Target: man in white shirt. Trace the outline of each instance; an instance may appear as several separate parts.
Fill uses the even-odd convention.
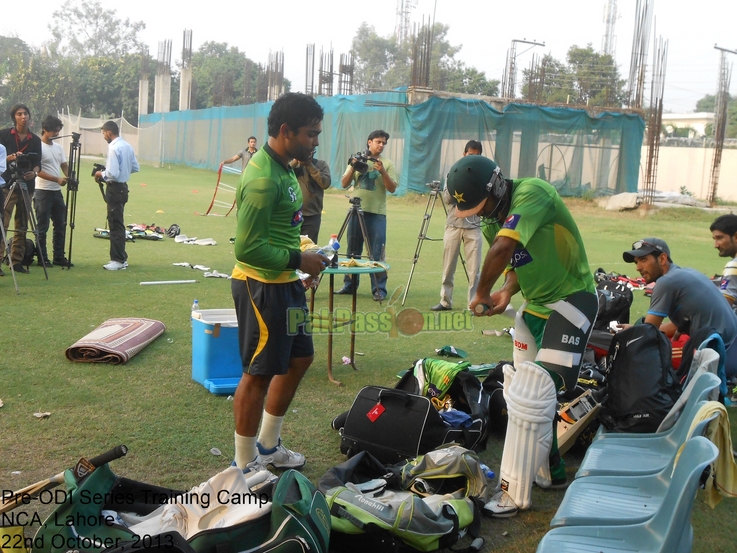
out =
[[[103,181],[106,185],[105,197],[107,205],[108,222],[110,238],[110,262],[102,266],[107,270],[122,270],[127,268],[127,254],[125,250],[126,234],[124,219],[124,207],[128,200],[129,191],[127,182],[131,174],[139,171],[139,165],[132,147],[120,137],[118,125],[112,121],[106,121],[102,127],[102,136],[109,145],[105,171],[96,171],[95,180],[99,183]]]
[[[54,116],[49,115],[43,120],[41,138],[42,146],[41,169],[36,178],[33,205],[36,214],[38,237],[38,266],[44,263],[48,268],[55,265],[68,268],[73,266],[65,256],[66,207],[62,193],[62,186],[66,186],[68,174],[68,165],[66,156],[61,145],[53,142],[63,127],[61,120]],[[52,244],[53,248],[53,264],[49,259],[47,253],[47,234],[51,222],[53,222]]]

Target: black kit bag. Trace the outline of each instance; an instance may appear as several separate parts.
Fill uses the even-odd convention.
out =
[[[608,331],[610,322],[615,321],[622,323],[628,324],[630,319],[630,310],[633,300],[633,295],[632,291],[625,283],[611,280],[602,280],[597,283],[598,310],[596,320],[594,324],[594,330],[601,330]]]
[[[671,344],[667,337],[650,323],[633,326],[618,333],[613,338],[608,354],[607,395],[602,404],[599,420],[609,432],[638,432],[642,433],[655,432],[662,421],[674,404],[680,393],[675,373],[671,364]]]
[[[445,437],[450,428],[442,419],[430,398],[401,390],[376,386],[365,386],[359,392],[347,414],[339,415],[333,422],[333,427],[341,432],[340,451],[350,457],[361,451],[368,451],[382,463],[393,464],[403,460],[416,457],[421,454],[432,450],[446,442]]]

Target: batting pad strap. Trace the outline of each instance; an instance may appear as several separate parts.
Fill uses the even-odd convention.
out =
[[[544,305],[547,307],[561,314],[565,319],[585,333],[587,333],[592,323],[580,310],[564,300],[559,300],[559,301]]]
[[[553,349],[543,348],[539,350],[535,360],[544,363],[550,363],[571,368],[577,366],[581,363],[582,355],[579,353],[574,353]]]

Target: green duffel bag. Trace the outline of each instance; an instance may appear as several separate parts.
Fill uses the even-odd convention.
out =
[[[173,532],[134,533],[123,521],[149,518],[165,502],[174,504],[197,500],[192,491],[184,492],[143,483],[116,476],[107,465],[102,465],[78,483],[70,471],[64,475],[68,491],[54,490],[56,508],[39,529],[33,540],[35,553],[65,553],[70,550],[86,553],[120,553],[144,550],[151,552],[165,550],[169,553],[236,553],[242,551],[284,553],[328,553],[331,516],[324,497],[303,475],[293,470],[286,471],[272,488],[250,494],[247,499],[264,510],[263,515],[231,525],[211,524],[209,528],[194,532],[190,530],[188,539],[181,539]],[[211,522],[222,514],[222,507],[211,497],[213,508],[199,520]]]

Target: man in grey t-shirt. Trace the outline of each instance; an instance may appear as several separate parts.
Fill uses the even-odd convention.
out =
[[[251,158],[258,150],[256,147],[257,142],[256,137],[252,136],[248,138],[248,147],[242,150],[230,158],[227,159],[222,162],[224,164],[229,164],[234,162],[241,158],[242,161],[242,171],[244,171],[249,162]]]
[[[714,328],[720,335],[727,349],[726,369],[728,378],[737,374],[737,364],[730,360],[737,351],[737,318],[728,303],[714,284],[703,274],[693,269],[679,267],[671,260],[669,247],[666,242],[657,238],[647,238],[634,242],[632,250],[623,252],[624,261],[636,264],[637,270],[647,283],[657,282],[652,294],[650,306],[645,317],[645,322],[650,323],[664,331],[670,338],[676,331],[686,334],[693,334],[702,329]],[[671,321],[672,325],[660,325],[666,317]]]

